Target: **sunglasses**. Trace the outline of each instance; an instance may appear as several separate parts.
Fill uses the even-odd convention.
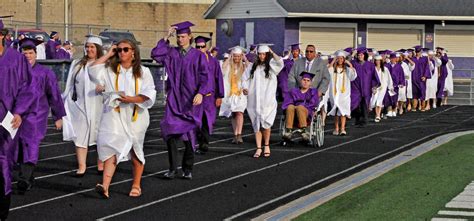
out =
[[[307,50],[304,52],[309,53],[313,53],[315,52],[311,50]]]
[[[121,53],[123,50],[124,53],[128,53],[130,49],[131,50],[133,49],[129,47],[125,47],[123,48],[117,48],[115,49],[117,53]]]
[[[206,48],[206,46],[201,46],[197,45],[196,48],[198,49],[202,48]]]

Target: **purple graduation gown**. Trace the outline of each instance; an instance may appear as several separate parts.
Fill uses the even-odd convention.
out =
[[[7,111],[9,111],[13,114],[18,114],[23,116],[28,110],[33,101],[34,92],[30,86],[32,78],[31,68],[26,58],[21,54],[12,48],[4,48],[3,55],[0,56],[0,119],[3,119],[6,115]],[[17,146],[18,135],[12,140],[8,132],[2,127],[0,127],[0,164],[4,181],[4,186],[3,186],[5,195],[8,195],[11,191],[12,172],[15,159],[15,150]],[[20,130],[24,126],[20,125]]]
[[[257,58],[257,54],[255,53],[248,53],[245,55],[247,60],[252,63],[253,63],[255,62]]]
[[[162,136],[165,141],[172,137],[178,137],[186,141],[190,141],[195,149],[197,142],[196,132],[201,128],[203,111],[203,105],[199,105],[193,106],[193,100],[195,95],[199,93],[204,96],[209,93],[208,84],[208,73],[206,57],[202,52],[192,47],[183,58],[178,47],[171,47],[168,41],[161,39],[151,53],[151,57],[156,61],[164,65],[168,76],[166,83],[166,88],[167,98],[164,116],[160,124]]]
[[[314,109],[318,106],[320,101],[319,100],[318,92],[316,88],[310,88],[306,93],[302,93],[300,89],[301,88],[294,88],[289,91],[288,95],[284,101],[282,105],[282,109],[285,110],[287,109],[289,105],[293,104],[295,106],[301,105],[305,106],[308,111],[308,117],[312,116]]]
[[[426,80],[422,81],[421,77],[426,77],[426,79],[432,78],[431,77],[431,73],[429,67],[428,58],[426,57],[421,57],[419,58],[413,57],[412,60],[415,64],[415,68],[412,72],[412,87],[413,99],[420,99],[423,101],[425,100],[426,90]]]
[[[54,59],[58,59],[69,60],[71,59],[71,57],[70,53],[63,49],[64,48],[60,48],[56,51]]]
[[[61,92],[59,88],[55,74],[49,69],[39,64],[35,64],[32,69],[32,83],[36,96],[30,108],[23,118],[21,129],[19,131],[19,140],[20,148],[23,148],[22,152],[23,154],[21,163],[31,163],[36,165],[39,155],[39,144],[46,134],[47,128],[49,110],[51,107],[51,110],[53,121],[56,121],[66,115],[63,101],[61,97]]]
[[[206,115],[207,123],[209,130],[209,134],[212,134],[214,124],[216,120],[217,112],[217,108],[215,104],[217,98],[223,98],[224,96],[223,74],[222,73],[219,62],[216,58],[212,57],[208,51],[206,56],[207,62],[209,73],[209,79],[208,83],[209,93],[203,98],[203,102],[204,114]]]
[[[56,41],[51,39],[45,45],[45,49],[46,59],[56,59],[56,47],[57,43]]]
[[[351,81],[351,110],[356,109],[359,105],[363,98],[368,109],[372,95],[372,88],[380,86],[380,80],[376,74],[375,67],[374,63],[367,61],[361,63],[356,60],[352,60],[351,62],[357,73],[357,78],[353,81]]]
[[[405,86],[406,85],[405,81],[404,72],[402,67],[400,63],[397,63],[393,65],[390,63],[385,66],[389,69],[392,78],[394,90],[396,94],[394,96],[390,96],[388,92],[385,97],[388,101],[387,100],[387,105],[392,106],[396,106],[398,101],[398,97],[399,87],[397,86],[401,85]]]
[[[279,98],[283,98],[283,102],[289,91],[288,86],[288,77],[292,67],[294,64],[294,60],[292,59],[285,59],[284,62],[284,66],[283,68],[278,75],[277,78],[278,85],[277,86],[277,93]]]
[[[440,75],[438,79],[436,98],[441,99],[443,95],[445,84],[446,79],[448,75],[447,62],[448,64],[449,59],[447,55],[446,54],[440,57],[442,63],[440,67]]]

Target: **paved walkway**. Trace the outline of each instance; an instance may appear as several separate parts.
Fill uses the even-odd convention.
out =
[[[464,191],[462,192],[445,205],[445,208],[439,211],[437,217],[433,218],[432,221],[467,220],[474,220],[474,181],[465,187]]]

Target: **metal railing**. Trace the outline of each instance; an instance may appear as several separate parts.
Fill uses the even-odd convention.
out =
[[[142,65],[149,68],[152,74],[154,81],[155,85],[155,89],[157,92],[157,103],[165,103],[165,84],[166,76],[165,69],[163,65],[157,63],[147,62],[142,62]],[[51,69],[56,75],[61,91],[64,91],[69,72],[70,66],[73,60],[37,60],[38,63]]]
[[[450,100],[457,100],[461,101],[461,103],[465,104],[474,105],[474,70],[472,69],[454,69],[453,72],[454,95]],[[461,91],[456,91],[456,87],[465,88]],[[456,97],[456,94],[462,94],[464,95],[460,97]],[[468,96],[465,96],[467,92]],[[466,102],[462,102],[463,99]]]

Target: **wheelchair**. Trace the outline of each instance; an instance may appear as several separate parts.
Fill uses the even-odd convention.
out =
[[[309,137],[308,144],[313,147],[315,148],[319,148],[323,146],[324,144],[324,128],[323,121],[321,113],[319,109],[316,109],[313,113],[310,120],[308,117],[309,133]],[[280,116],[279,129],[280,136],[283,138],[280,144],[283,146],[287,146],[288,144],[292,142],[292,140],[288,140],[284,138],[284,134],[286,129],[286,114],[284,111],[283,114]],[[301,134],[303,132],[300,130],[295,130],[293,131],[292,132],[292,137],[297,134]],[[294,123],[297,124],[297,122]]]

